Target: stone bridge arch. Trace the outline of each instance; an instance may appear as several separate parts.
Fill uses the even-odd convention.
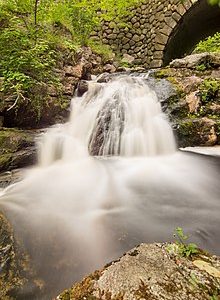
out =
[[[105,44],[107,44],[122,54],[126,53],[134,57],[137,63],[143,64],[147,67],[156,68],[168,63],[172,58],[180,57],[184,54],[189,53],[193,46],[201,39],[219,30],[220,32],[220,8],[217,6],[213,7],[208,5],[206,0],[186,0],[181,3],[180,0],[142,0],[138,6],[132,9],[130,16],[126,20],[126,26],[118,24],[113,21],[109,22],[103,22],[102,27],[96,30],[92,35],[94,39],[100,39]]]

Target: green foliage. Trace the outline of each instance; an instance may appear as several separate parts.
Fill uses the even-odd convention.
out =
[[[196,53],[207,52],[220,52],[220,32],[217,32],[217,33],[198,43],[196,47],[195,48],[194,52]]]
[[[212,5],[219,5],[220,7],[220,0],[208,0],[209,4]]]
[[[205,79],[200,86],[200,93],[202,101],[202,102],[206,103],[210,101],[214,100],[218,93],[220,89],[220,80],[216,79]]]
[[[178,254],[184,257],[191,257],[199,252],[198,247],[197,245],[193,243],[189,243],[187,244],[186,242],[188,238],[188,236],[184,234],[183,230],[181,227],[177,227],[175,230],[174,236],[177,237],[178,240],[175,242],[178,247]]]
[[[196,66],[196,70],[199,71],[205,71],[208,67],[206,64],[202,63],[200,65]]]
[[[53,70],[62,54],[66,49],[74,53],[81,45],[89,44],[89,36],[94,27],[100,24],[103,19],[112,20],[118,19],[129,12],[129,7],[135,4],[138,0],[131,0],[127,1],[123,0],[74,0],[64,0],[60,1],[46,0],[42,1],[36,0],[0,0],[0,51],[1,55],[0,62],[1,93],[15,101],[16,107],[22,104],[28,97],[34,91],[38,90],[43,85],[50,83],[57,84],[57,79],[54,74]],[[107,59],[110,55],[110,50],[103,46],[93,44],[92,47],[96,52],[104,55]],[[39,97],[32,95],[32,105],[39,113]]]
[[[103,57],[104,61],[106,60],[106,61],[112,58],[113,54],[112,51],[108,45],[102,44],[101,43],[90,40],[88,44],[90,46],[94,53],[95,53]]]

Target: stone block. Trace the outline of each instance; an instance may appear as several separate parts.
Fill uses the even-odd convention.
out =
[[[174,28],[175,27],[177,23],[172,17],[167,17],[169,18],[165,18],[165,22],[169,27]]]
[[[135,28],[139,28],[140,27],[140,23],[138,22],[137,22],[132,26]]]
[[[179,4],[177,8],[177,11],[181,16],[185,14],[186,12],[186,10],[184,6],[182,5],[184,4]]]
[[[158,33],[155,38],[155,43],[157,43],[165,45],[166,44],[169,37],[168,36],[163,34],[164,33]]]
[[[177,22],[180,20],[181,16],[178,12],[174,12],[172,15],[172,18]]]
[[[158,68],[162,66],[163,62],[162,60],[152,60],[150,63],[150,67],[153,68]]]
[[[129,42],[130,38],[124,37],[123,37],[121,41],[123,45],[124,44],[127,44]]]
[[[133,40],[136,42],[139,42],[140,40],[140,36],[136,34],[135,34],[132,39]]]
[[[163,57],[163,51],[155,51],[153,55],[155,59],[162,59]]]

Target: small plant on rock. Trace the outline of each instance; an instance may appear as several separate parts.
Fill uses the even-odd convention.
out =
[[[177,246],[178,250],[178,254],[184,257],[191,257],[199,252],[198,246],[196,244],[192,243],[188,243],[186,242],[189,237],[188,236],[184,234],[183,230],[181,227],[177,227],[175,230],[174,237],[178,238],[177,239],[175,242],[175,243]]]
[[[168,252],[171,253],[179,255],[183,257],[191,257],[196,254],[199,253],[199,250],[197,245],[193,243],[187,243],[188,236],[184,234],[183,230],[181,227],[177,227],[175,230],[174,235],[175,239],[176,237],[177,239],[174,244],[170,244],[167,248]]]

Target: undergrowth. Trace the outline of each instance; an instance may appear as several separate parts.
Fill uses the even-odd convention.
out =
[[[220,52],[220,32],[218,32],[212,36],[210,36],[204,40],[199,42],[196,46],[194,51],[195,53],[210,52]]]

